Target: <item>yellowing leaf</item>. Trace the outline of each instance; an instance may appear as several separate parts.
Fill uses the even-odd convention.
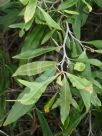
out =
[[[53,94],[53,97],[48,101],[44,107],[44,110],[46,113],[49,112],[54,102],[57,95],[56,93],[54,96]]]

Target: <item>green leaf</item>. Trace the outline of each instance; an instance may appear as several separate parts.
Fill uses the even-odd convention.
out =
[[[91,104],[91,97],[92,93],[90,93],[84,90],[80,90],[80,93],[86,108],[87,113],[88,112],[90,108]]]
[[[45,19],[45,20],[49,27],[53,27],[53,28],[61,30],[61,29],[58,23],[55,22],[48,13],[44,11],[41,7],[38,7],[41,12],[43,15]]]
[[[36,79],[37,82],[41,82],[44,81],[50,77],[54,76],[56,72],[56,69],[54,68],[52,69],[50,69],[46,71],[42,74]]]
[[[90,95],[93,91],[93,87],[92,83],[88,80],[84,78],[79,77],[69,73],[67,73],[67,75],[73,86],[74,87],[75,87],[80,90],[84,90],[90,93]]]
[[[38,118],[40,123],[41,129],[42,127],[43,136],[53,136],[51,129],[50,129],[48,124],[42,112],[40,112],[37,108],[36,112],[37,111]]]
[[[30,35],[29,33],[24,42],[24,44],[22,49],[22,53],[24,51],[28,51],[30,49],[35,49],[40,46],[40,44],[42,41],[42,39],[44,35],[45,31],[45,27],[40,25],[37,25],[30,33]]]
[[[97,107],[101,106],[101,102],[97,95],[95,91],[94,91],[91,96],[91,102],[93,105]]]
[[[21,102],[16,101],[9,113],[7,118],[3,125],[4,126],[5,126],[12,123],[13,122],[14,122],[18,119],[29,111],[31,111],[29,110],[33,107],[33,103],[32,105],[26,105],[19,103]],[[18,99],[21,99],[23,94],[25,94],[30,91],[30,89],[26,87],[23,92],[19,95]]]
[[[91,6],[86,0],[82,0],[84,4],[88,7],[90,13],[92,11],[92,7]]]
[[[5,12],[5,15],[1,16],[0,17],[0,26],[3,26],[1,27],[0,28],[1,29],[5,28],[8,29],[8,26],[12,24],[18,19],[18,15],[20,11],[18,11],[20,10],[16,8],[10,9],[10,7],[7,11],[3,11]]]
[[[53,31],[49,31],[45,36],[41,43],[42,44],[46,43],[52,36],[55,31],[56,30],[51,30]]]
[[[73,107],[77,109],[78,110],[79,110],[79,106],[76,101],[76,100],[72,98],[71,105],[72,103]]]
[[[100,48],[101,50],[102,46],[102,40],[95,40],[91,41],[88,41],[87,43],[92,46],[95,46],[96,48]]]
[[[21,3],[25,5],[31,0],[20,0]]]
[[[54,76],[52,77],[47,79],[47,80],[40,83],[38,82],[30,82],[23,80],[19,80],[21,79],[17,80],[22,84],[25,85],[25,86],[30,88],[30,92],[29,90],[28,92],[23,94],[22,97],[23,98],[17,99],[17,101],[23,103],[21,104],[28,105],[35,104],[44,92],[49,84],[58,76]]]
[[[80,59],[79,57],[78,61],[79,61],[93,65],[98,67],[102,67],[102,62],[100,60],[96,59]]]
[[[9,3],[11,1],[9,0],[0,0],[0,7],[2,7]]]
[[[80,62],[76,62],[78,63],[75,63],[74,68],[74,70],[80,71],[84,71],[85,69],[85,64]]]
[[[94,0],[94,1],[98,6],[102,8],[102,1],[100,0]]]
[[[87,61],[91,64],[95,66],[102,67],[102,62],[100,60],[96,59],[90,59]]]
[[[72,101],[72,96],[70,90],[69,84],[66,78],[67,77],[64,77],[63,82],[63,86],[61,87],[60,96],[60,111],[61,121],[63,125],[68,116],[70,111],[70,105]]]
[[[102,50],[95,50],[95,52],[102,54]]]
[[[65,129],[64,131],[65,135],[66,136],[68,135],[69,136],[71,135],[73,131],[79,124],[84,117],[85,117],[86,113],[82,114],[77,111],[76,111],[72,113],[71,112],[70,119],[68,125]]]
[[[81,34],[81,18],[80,14],[76,16],[75,14],[74,18],[74,22],[72,24],[73,31],[76,37],[76,38],[80,40]],[[77,48],[78,48],[78,47],[77,46]]]
[[[47,48],[41,48],[33,50],[29,50],[24,52],[21,52],[21,54],[19,54],[13,57],[13,58],[20,59],[29,59],[34,58],[38,56],[42,55],[48,52],[55,51],[53,50],[58,51],[60,51],[60,48],[58,47],[51,47]]]
[[[29,22],[33,17],[36,9],[37,1],[38,0],[30,0],[27,6],[26,7],[24,14],[24,17],[25,23]]]
[[[69,10],[64,10],[65,13],[75,15],[79,15],[79,13],[75,11]]]
[[[56,98],[57,94],[57,93],[53,95],[49,101],[45,104],[44,109],[44,110],[46,113],[49,112]]]
[[[37,62],[28,63],[20,66],[17,70],[13,75],[13,76],[24,75],[28,75],[29,76],[39,74],[47,70],[52,68],[56,68],[57,63],[53,61],[35,61]]]
[[[63,10],[71,7],[75,5],[76,3],[77,5],[78,0],[68,0],[64,1],[59,5],[58,10]]]
[[[13,122],[14,122],[25,114],[30,111],[30,110],[34,105],[35,104],[29,105],[25,105],[17,101],[16,101],[9,113],[7,118],[5,122],[4,121],[4,126],[5,126]],[[36,81],[41,82],[43,82],[49,78],[53,76],[54,76],[55,72],[51,71],[53,70],[49,70],[47,71],[41,75],[41,76],[36,79]],[[17,99],[23,98],[21,97],[28,92],[30,92],[30,90],[27,86],[22,92]]]

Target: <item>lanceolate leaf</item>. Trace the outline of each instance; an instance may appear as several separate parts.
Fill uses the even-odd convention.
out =
[[[90,93],[90,95],[93,91],[93,86],[91,82],[84,78],[79,77],[69,73],[67,73],[67,75],[73,86],[74,87],[75,87],[80,90],[84,90]]]
[[[3,125],[5,126],[12,123],[13,122],[14,122],[25,114],[30,111],[30,109],[35,105],[33,104],[29,105],[25,105],[20,102],[16,101],[9,113],[7,118]],[[38,77],[36,81],[42,82],[43,80],[43,82],[49,78],[55,75],[54,74],[52,71],[52,73],[45,71],[47,72],[43,73],[40,77]],[[17,99],[21,99],[23,95],[27,93],[28,92],[30,92],[30,88],[26,87],[22,92]],[[43,77],[45,78],[42,78]]]
[[[49,101],[45,104],[44,109],[45,112],[49,112],[56,98],[57,94],[54,94]]]
[[[65,76],[63,80],[63,85],[60,92],[60,111],[61,121],[64,125],[64,123],[68,116],[70,111],[70,105],[72,101],[72,98],[70,90],[69,84]]]
[[[46,119],[45,118],[42,112],[40,112],[37,108],[37,113],[40,124],[43,134],[43,136],[53,136],[53,135],[49,126]]]
[[[18,101],[22,103],[22,104],[27,105],[35,104],[41,96],[42,94],[50,83],[58,76],[54,76],[50,78],[45,81],[40,83],[38,82],[29,82],[24,80],[20,80],[18,81],[27,87],[31,88],[30,89],[30,91],[27,91],[29,92],[23,94],[22,96],[23,97],[17,100]]]
[[[102,40],[92,40],[94,41],[89,41],[87,42],[88,44],[97,48],[98,48],[102,49]]]
[[[27,1],[31,1],[29,0],[20,0],[21,3],[25,5],[29,2]]]
[[[31,111],[29,110],[33,107],[33,103],[32,105],[26,105],[22,104],[19,102],[15,102],[15,103],[10,111],[6,120],[3,125],[4,126],[5,126],[12,123],[13,122],[14,122],[18,119],[29,111]],[[19,95],[18,99],[21,99],[23,94],[25,94],[30,91],[30,89],[26,87],[23,92]]]
[[[38,74],[43,72],[52,68],[55,68],[57,64],[56,62],[52,61],[38,61],[36,62],[28,63],[21,66],[20,66],[14,74],[13,76],[24,75],[28,75],[29,76]]]
[[[42,41],[42,39],[44,35],[45,31],[45,27],[40,25],[37,25],[30,33],[26,38],[24,42],[24,45],[22,49],[22,53],[24,51],[28,51],[30,49],[36,49],[38,46],[39,48],[39,46]]]
[[[102,1],[100,0],[94,0],[94,1],[98,6],[102,8]]]
[[[0,0],[0,7],[2,7],[9,3],[11,1],[9,0]]]
[[[78,0],[67,0],[65,1],[64,1],[59,5],[58,10],[63,10],[71,7],[76,4],[77,4]]]
[[[25,23],[29,22],[33,17],[36,9],[37,1],[38,0],[29,0],[28,6],[27,4],[24,14],[24,17]]]
[[[34,58],[38,56],[42,55],[48,52],[55,51],[53,50],[58,51],[60,51],[60,48],[58,47],[51,47],[47,48],[42,48],[31,50],[30,50],[23,52],[22,53],[15,56],[12,58],[21,59],[29,59]]]
[[[80,93],[86,108],[87,113],[88,112],[90,108],[91,104],[91,95],[93,95],[88,92],[84,90],[80,90]]]
[[[76,128],[83,118],[85,117],[86,113],[82,114],[77,111],[76,111],[72,113],[71,114],[69,118],[70,118],[69,124],[68,122],[68,125],[64,131],[65,132],[65,136],[68,135],[70,136],[75,128]]]
[[[59,25],[60,24],[58,24],[52,19],[48,13],[44,11],[41,7],[38,7],[41,12],[43,15],[45,19],[45,20],[49,27],[52,27],[56,29],[61,29]]]

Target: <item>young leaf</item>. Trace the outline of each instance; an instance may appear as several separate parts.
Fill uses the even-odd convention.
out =
[[[17,70],[13,75],[13,76],[24,75],[28,75],[29,76],[38,74],[43,72],[44,71],[45,71],[52,68],[56,68],[57,63],[53,61],[38,61],[36,62],[28,63],[20,66]]]
[[[80,71],[84,71],[85,69],[85,64],[80,62],[76,62],[78,63],[75,63],[74,68],[74,70]]]
[[[64,123],[68,116],[70,111],[70,105],[72,101],[72,96],[70,90],[69,84],[66,78],[67,77],[64,77],[63,82],[63,86],[61,87],[60,96],[60,111],[61,121],[64,125]]]
[[[58,47],[51,47],[47,48],[41,48],[33,50],[29,50],[24,52],[21,52],[21,54],[19,54],[13,57],[13,58],[20,59],[29,59],[34,58],[38,56],[42,55],[48,52],[55,51],[53,50],[58,51],[60,51],[60,48]]]
[[[61,29],[58,23],[57,23],[52,19],[48,13],[44,11],[41,7],[38,7],[41,12],[43,15],[45,19],[45,20],[49,27],[53,27],[53,28],[61,30]]]
[[[25,23],[29,22],[33,17],[36,9],[37,1],[38,0],[29,0],[28,6],[27,4],[24,14],[24,17]]]
[[[91,82],[84,78],[79,77],[69,73],[67,73],[67,75],[69,79],[73,85],[73,87],[75,87],[80,90],[84,90],[90,93],[90,95],[93,91],[93,86]]]

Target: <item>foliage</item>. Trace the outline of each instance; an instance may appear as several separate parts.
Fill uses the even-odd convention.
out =
[[[1,125],[5,126],[10,124],[16,121],[25,114],[31,111],[33,107],[35,108],[42,95],[48,87],[52,82],[58,86],[59,90],[57,90],[50,100],[46,103],[44,108],[46,113],[53,109],[59,108],[60,112],[60,121],[61,131],[56,134],[52,132],[43,114],[37,109],[36,111],[42,130],[44,136],[53,135],[70,136],[72,133],[80,123],[83,118],[94,109],[101,107],[101,103],[102,87],[101,85],[102,79],[101,75],[102,63],[100,59],[93,56],[93,54],[102,54],[102,40],[93,39],[88,41],[81,41],[81,37],[82,35],[81,31],[83,27],[87,24],[87,19],[89,15],[92,11],[95,4],[101,8],[102,8],[102,4],[101,0],[63,0],[65,1],[57,0],[18,0],[5,0],[0,2],[0,7],[1,11],[6,13],[0,17],[0,28],[2,31],[7,30],[12,28],[18,31],[19,29],[19,36],[20,38],[24,37],[23,45],[20,52],[13,57],[14,61],[19,61],[19,65],[17,69],[13,74],[13,77],[15,81],[23,90],[19,95],[17,99],[13,100],[6,100],[9,101],[14,101],[15,103],[9,112],[3,124]],[[5,117],[2,117],[5,111],[5,103],[4,92],[8,85],[8,79],[10,72],[10,68],[14,72],[14,68],[10,67],[5,60],[5,56],[0,49],[0,55],[1,63],[4,67],[0,89],[0,104],[2,105],[0,109],[0,119]]]

